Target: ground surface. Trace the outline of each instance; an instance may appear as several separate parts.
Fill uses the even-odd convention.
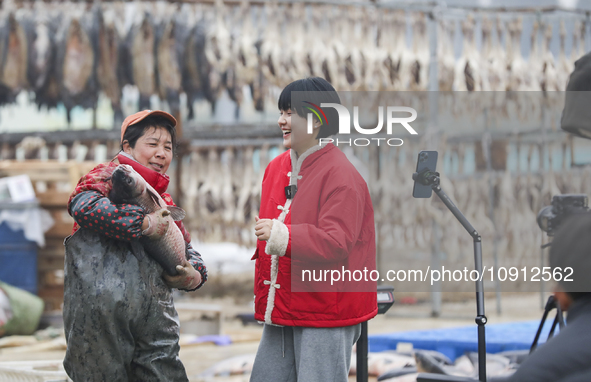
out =
[[[213,344],[182,346],[180,356],[187,370],[187,374],[192,382],[199,381],[198,374],[217,362],[235,356],[252,353],[256,353],[260,336],[262,332],[262,327],[258,325],[243,326],[241,322],[233,317],[238,313],[249,312],[249,305],[236,305],[230,299],[200,301],[202,302],[220,304],[223,308],[225,318],[222,325],[222,333],[239,338],[243,341],[226,346],[217,346]],[[475,300],[463,301],[443,304],[440,317],[436,318],[431,317],[431,305],[427,303],[414,305],[394,305],[386,315],[378,316],[369,322],[369,333],[380,333],[474,325],[474,318],[476,314]],[[505,322],[531,320],[540,320],[542,313],[540,294],[524,294],[514,293],[502,295],[502,312],[499,316],[496,311],[496,302],[494,298],[486,300],[486,311],[490,324]],[[5,351],[0,350],[0,361],[53,360],[63,359],[65,350],[50,351],[24,352]],[[223,378],[214,381],[248,381],[248,377],[242,376]],[[351,381],[356,380],[352,376]]]

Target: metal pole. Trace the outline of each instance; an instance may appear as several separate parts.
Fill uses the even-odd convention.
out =
[[[544,241],[544,236],[542,233],[541,237],[540,256],[540,269],[544,269],[544,248],[545,250]],[[543,283],[541,281],[540,286],[540,307],[543,309],[545,305],[545,298],[544,300],[545,294],[545,288]]]
[[[440,269],[441,265],[440,246],[440,228],[438,223],[433,219],[432,226],[432,252],[431,265],[432,269]],[[432,306],[431,317],[440,317],[442,310],[441,285],[441,281],[437,280],[439,281],[433,282],[431,289],[431,296]]]
[[[359,382],[368,382],[368,325],[367,321],[361,322],[361,334],[357,342],[356,353],[357,364],[356,381]]]
[[[494,186],[492,176],[493,178],[494,173],[492,165],[492,139],[489,130],[489,118],[488,109],[484,108],[485,136],[482,143],[485,156],[488,176],[489,200],[489,216],[493,224],[495,230],[493,244],[493,249],[494,269],[498,269],[499,265],[498,252],[498,235],[497,224],[494,212]],[[497,277],[495,280],[496,310],[499,315],[502,313],[501,302],[501,293],[500,282]]]
[[[591,39],[589,39],[589,34],[591,27],[591,16],[590,12],[586,12],[585,25],[585,29],[584,42],[585,54],[587,51],[588,53],[591,48]]]
[[[428,88],[429,92],[429,117],[428,132],[431,139],[428,143],[429,148],[437,150],[438,139],[436,138],[438,127],[438,93],[439,89],[437,49],[438,44],[437,33],[437,6],[433,11],[428,14],[427,23],[429,38],[429,50],[430,52]],[[437,222],[433,221],[432,228],[432,234],[434,239],[432,244],[431,263],[432,269],[440,269],[441,262],[440,245],[440,228]],[[432,284],[431,293],[431,298],[432,308],[431,315],[434,317],[440,317],[442,310],[442,303],[441,282],[438,281]]]
[[[541,131],[541,142],[538,146],[539,150],[539,155],[538,166],[540,173],[545,174],[548,170],[553,171],[551,164],[547,170],[545,164],[546,164],[545,158],[547,154],[550,163],[550,154],[548,147],[548,142],[546,133],[547,121],[546,123],[547,115],[545,105],[547,101],[546,92],[542,94],[541,125],[540,127]],[[541,307],[544,306],[545,283],[542,277],[540,281],[540,299]],[[538,41],[542,41],[544,30],[541,16],[538,12],[537,18],[541,28],[538,29]],[[540,269],[544,269],[544,250],[542,246],[540,261]],[[541,206],[534,206],[534,208],[541,208]],[[538,45],[536,48],[540,48]]]
[[[475,321],[478,326],[478,340],[479,378],[481,382],[486,382],[486,354],[485,331],[485,326],[487,319],[485,315],[484,302],[484,291],[482,277],[475,282],[476,287],[477,315]],[[432,189],[473,238],[474,244],[474,255],[475,269],[482,276],[482,261],[481,238],[479,234],[441,188],[438,178],[436,184],[433,184]]]
[[[484,308],[484,294],[482,278],[476,281],[477,316],[475,321],[478,326],[478,349],[479,371],[479,378],[481,382],[486,382],[486,358],[485,325],[487,321]],[[478,235],[474,237],[474,250],[475,268],[481,275],[482,269],[481,237]]]

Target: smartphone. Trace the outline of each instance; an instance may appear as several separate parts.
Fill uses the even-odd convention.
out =
[[[416,173],[426,168],[433,172],[437,170],[436,169],[438,155],[438,151],[421,151],[418,156],[418,159],[416,169]],[[431,186],[427,186],[416,182],[414,182],[413,195],[414,198],[430,198],[432,195],[432,190]]]

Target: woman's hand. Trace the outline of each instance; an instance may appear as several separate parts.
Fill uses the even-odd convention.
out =
[[[178,273],[176,276],[171,276],[164,272],[163,274],[163,278],[166,284],[171,288],[190,290],[194,289],[201,284],[201,277],[200,273],[196,271],[190,263],[186,259],[182,265],[177,265],[176,269]]]
[[[255,226],[255,236],[256,234],[258,240],[265,241],[269,239],[271,232],[273,224],[273,221],[270,219],[259,219],[258,216],[255,216],[256,225]]]

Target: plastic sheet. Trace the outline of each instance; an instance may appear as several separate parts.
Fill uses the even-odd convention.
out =
[[[44,306],[43,300],[36,296],[22,289],[0,282],[0,287],[6,294],[9,299],[13,316],[6,324],[1,327],[0,331],[7,335],[32,335],[38,327],[41,316],[43,312]]]
[[[54,221],[48,211],[40,208],[36,204],[30,203],[23,203],[19,204],[4,204],[0,205],[0,225],[4,222],[14,231],[23,231],[25,239],[36,242],[39,247],[45,247],[45,242],[44,233],[48,231],[53,225]]]
[[[1,336],[2,327],[11,319],[13,315],[12,310],[9,299],[6,293],[1,289],[0,290],[0,334]]]

